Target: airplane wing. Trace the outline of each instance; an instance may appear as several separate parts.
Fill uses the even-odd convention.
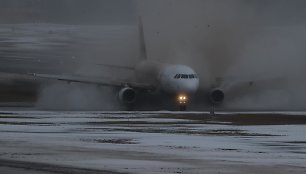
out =
[[[108,79],[87,77],[78,76],[60,75],[43,74],[39,74],[33,73],[35,74],[28,74],[30,75],[41,78],[50,79],[68,82],[73,82],[78,83],[89,84],[105,86],[118,87],[120,87],[129,86],[129,87],[141,90],[153,90],[156,88],[152,85],[142,83],[123,81],[112,80]]]
[[[260,76],[256,78],[250,78],[247,80],[239,79],[241,80],[228,79],[223,81],[220,86],[218,86],[225,94],[227,102],[247,96],[251,96],[251,95],[255,96],[263,94],[267,91],[276,91],[283,90],[283,88],[287,82],[285,78],[281,77],[262,77]]]
[[[286,79],[282,77],[261,77],[257,78],[251,78],[247,80],[230,80],[224,81],[220,88],[222,88],[228,91],[233,91],[237,90],[237,92],[241,91],[241,90],[255,87],[266,88],[273,88],[275,89],[283,86],[283,85],[286,81]]]
[[[243,79],[225,78],[217,78],[215,83],[210,87],[199,89],[199,91],[196,97],[195,98],[197,102],[202,102],[209,103],[212,101],[209,101],[210,96],[213,89],[218,89],[224,92],[226,102],[229,102],[235,99],[244,97],[245,96],[255,95],[259,95],[265,92],[265,91],[274,90],[282,90],[282,88],[286,83],[286,79],[282,77],[260,77],[256,78]],[[207,99],[208,100],[203,100],[203,99]]]

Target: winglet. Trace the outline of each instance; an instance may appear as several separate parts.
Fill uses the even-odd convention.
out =
[[[143,18],[139,17],[139,44],[140,54],[140,58],[143,59],[147,60],[147,51],[145,39],[143,26],[142,19]]]

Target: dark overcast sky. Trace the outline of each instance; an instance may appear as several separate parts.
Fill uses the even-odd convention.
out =
[[[122,24],[126,24],[135,22],[136,7],[133,0],[0,0],[0,23],[25,23],[40,22],[51,23],[74,24],[114,24],[118,23]]]
[[[114,24],[118,23],[123,24],[135,23],[137,14],[137,9],[136,0],[0,0],[0,23],[29,23],[42,22],[49,23],[72,24]],[[254,17],[262,17],[265,19],[260,19],[256,18],[256,20],[263,20],[270,23],[281,24],[287,23],[292,24],[305,23],[306,13],[306,0],[216,0],[182,0],[184,1],[176,0],[141,0],[138,2],[149,4],[157,4],[162,5],[157,8],[164,8],[165,4],[169,3],[178,4],[173,6],[178,6],[182,2],[186,2],[185,9],[195,9],[189,13],[196,11],[202,11],[196,7],[201,7],[204,14],[209,15],[204,11],[207,11],[206,6],[210,6],[211,9],[218,6],[221,4],[228,4],[228,8],[235,6],[241,6],[241,15],[245,16],[233,16],[236,18],[244,18],[247,20],[254,20]],[[223,13],[221,8],[217,13]],[[153,6],[151,10],[156,10]]]
[[[304,0],[239,0],[242,2],[251,10],[253,14],[251,15],[256,16],[260,16],[262,21],[265,21],[269,23],[284,25],[304,24],[306,23],[305,18],[306,20],[306,1]]]

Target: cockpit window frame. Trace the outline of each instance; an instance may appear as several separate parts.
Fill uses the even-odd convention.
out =
[[[181,75],[182,74],[177,74],[173,77],[176,79],[180,79]]]
[[[195,79],[194,74],[189,74],[188,77],[189,75],[189,79],[194,79],[194,77]]]
[[[174,77],[174,79],[198,79],[198,78],[197,74],[176,74]]]
[[[182,74],[181,77],[183,79],[188,79],[190,77],[186,74]]]

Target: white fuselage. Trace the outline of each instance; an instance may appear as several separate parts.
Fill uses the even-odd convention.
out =
[[[184,65],[166,64],[155,63],[155,62],[145,61],[136,66],[136,77],[138,81],[144,83],[148,83],[154,86],[158,89],[162,91],[170,94],[181,95],[181,94],[188,95],[195,93],[199,87],[199,79],[196,73],[193,69],[189,67]]]

